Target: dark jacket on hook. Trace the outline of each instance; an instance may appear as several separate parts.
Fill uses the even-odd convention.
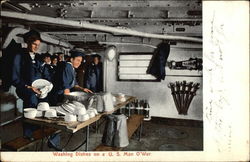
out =
[[[164,80],[165,78],[165,68],[167,61],[167,59],[169,55],[170,49],[170,45],[167,43],[161,43],[157,48],[154,53],[154,54],[151,59],[149,66],[147,70],[147,74],[151,74],[157,78],[159,80]]]

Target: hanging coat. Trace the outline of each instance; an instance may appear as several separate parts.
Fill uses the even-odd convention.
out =
[[[165,78],[166,73],[165,72],[165,68],[167,61],[167,59],[169,55],[170,49],[170,45],[167,43],[161,43],[156,50],[150,62],[149,66],[147,70],[147,74],[150,74],[154,76],[159,80],[164,80]]]

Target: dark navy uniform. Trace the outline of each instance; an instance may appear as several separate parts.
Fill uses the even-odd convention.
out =
[[[41,63],[37,57],[36,55],[34,59],[32,59],[29,53],[26,49],[23,49],[21,53],[17,54],[14,59],[14,61],[12,73],[12,83],[16,88],[16,92],[19,98],[20,97],[24,102],[24,107],[36,107],[38,103],[38,99],[35,93],[30,89],[26,88],[26,86],[31,86],[32,82],[36,80],[37,79],[41,79],[42,77],[42,68]]]
[[[102,65],[100,63],[97,65],[96,66],[93,62],[88,68],[86,74],[86,80],[85,87],[89,89],[94,92],[98,92],[102,91],[103,88],[102,83]]]
[[[76,77],[76,73],[74,68],[71,63],[67,62],[60,62],[62,63],[58,64],[55,75],[53,84],[54,86],[53,91],[51,96],[50,96],[52,100],[51,99],[51,103],[54,105],[58,103],[56,102],[61,102],[63,98],[64,90],[66,89],[70,89],[70,91],[72,91],[74,86],[77,85]]]
[[[51,82],[53,82],[54,77],[56,70],[56,66],[51,65],[43,63],[42,66],[42,70],[43,68],[42,73],[42,77],[47,80]]]
[[[27,86],[31,86],[32,82],[37,79],[40,79],[42,76],[42,68],[41,63],[36,55],[33,59],[31,57],[27,49],[22,49],[20,53],[16,54],[16,56],[14,57],[12,73],[12,83],[16,88],[16,92],[19,98],[20,97],[23,101],[23,107],[27,107],[36,108],[38,103],[38,98],[36,95],[36,93],[26,87]],[[24,124],[24,136],[28,137],[32,137],[32,132],[39,128],[38,126],[25,123]]]

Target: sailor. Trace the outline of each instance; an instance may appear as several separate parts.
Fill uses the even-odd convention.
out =
[[[16,88],[16,92],[19,98],[20,97],[23,101],[24,108],[25,107],[36,107],[38,103],[38,97],[35,95],[41,93],[39,90],[34,87],[31,86],[32,82],[37,79],[41,79],[42,77],[42,68],[41,63],[38,58],[36,54],[37,51],[39,47],[41,41],[40,34],[36,31],[32,30],[24,34],[24,42],[27,43],[27,48],[23,48],[20,53],[16,54],[14,58],[14,62],[12,72],[12,83]]]
[[[36,88],[31,86],[32,82],[37,79],[41,79],[42,75],[42,68],[41,63],[38,58],[36,54],[37,51],[39,47],[41,40],[40,33],[34,30],[32,30],[24,34],[23,39],[24,37],[24,41],[27,45],[27,48],[22,48],[19,53],[16,54],[13,61],[12,76],[12,83],[16,88],[16,93],[23,101],[23,107],[30,108],[36,108],[39,100],[36,94],[40,94],[41,92]],[[25,123],[24,124],[23,126],[24,130],[24,136],[28,138],[32,139],[32,132],[39,128],[37,126]]]
[[[60,62],[64,61],[64,53],[60,52],[56,53],[58,57],[58,62]]]
[[[58,60],[57,56],[53,55],[51,57],[51,65],[54,67],[58,66],[57,65]]]
[[[54,105],[58,104],[58,102],[62,102],[64,94],[65,95],[66,93],[66,95],[73,91],[81,91],[89,93],[92,93],[92,91],[86,88],[80,87],[77,82],[76,79],[76,74],[75,69],[79,67],[81,63],[84,56],[84,53],[83,53],[79,51],[71,51],[70,62],[63,62],[59,64],[58,63],[57,69],[55,75],[55,79],[53,84],[54,86],[50,97],[51,99],[51,104]]]
[[[41,40],[40,33],[34,30],[32,30],[24,34],[24,41],[27,45],[27,48],[22,48],[19,53],[16,54],[14,58],[14,62],[12,72],[12,83],[16,88],[16,92],[19,98],[23,99],[23,107],[30,108],[36,108],[38,104],[39,100],[36,94],[40,94],[41,92],[36,88],[31,86],[32,82],[36,80],[37,79],[41,79],[42,77],[42,65],[41,60],[40,62],[38,56],[36,53],[38,50]],[[25,123],[23,124],[24,132],[24,137],[29,138],[27,139],[33,140],[33,132],[38,129],[39,129],[39,126],[30,124],[29,123]],[[53,141],[54,145],[59,145],[60,141],[60,137],[56,134],[49,138],[49,141]]]
[[[86,78],[85,87],[93,91],[94,92],[101,92],[103,90],[102,71],[102,64],[100,60],[101,60],[101,56],[97,54],[91,55],[92,57],[92,63],[88,66],[85,78]]]
[[[51,55],[49,53],[45,53],[43,54],[42,55],[43,61],[42,66],[43,70],[42,71],[42,77],[47,80],[51,82],[52,82],[55,72],[55,68],[51,63]]]

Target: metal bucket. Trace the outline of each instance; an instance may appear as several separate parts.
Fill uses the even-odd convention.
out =
[[[84,104],[85,107],[88,107],[89,101],[89,99],[93,94],[82,92],[72,92],[67,95],[64,95],[64,103],[67,102],[77,101],[83,104]]]

